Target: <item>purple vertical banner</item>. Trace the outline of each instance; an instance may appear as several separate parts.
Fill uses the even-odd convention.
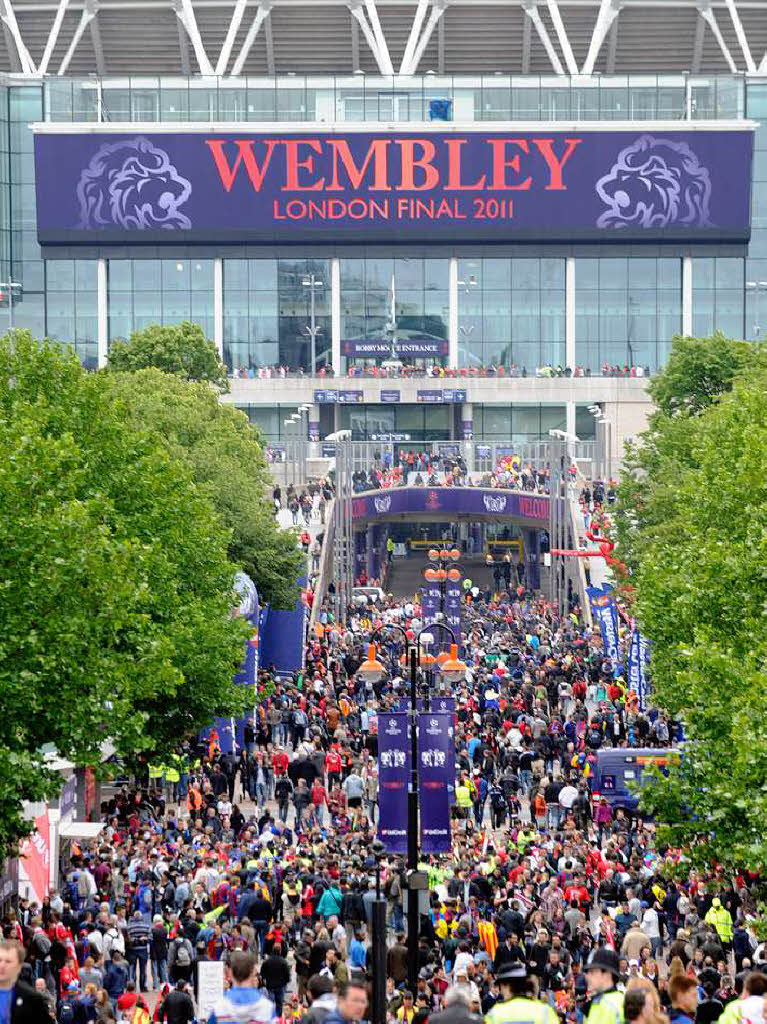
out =
[[[460,650],[462,645],[461,626],[461,607],[462,587],[461,580],[452,580],[448,579],[446,586],[445,599],[445,622],[455,633],[457,642]]]
[[[408,788],[410,776],[410,746],[408,734],[408,716],[403,713],[378,713],[379,810],[378,834],[388,853],[406,854],[408,845]]]
[[[451,784],[454,792],[455,762],[454,720],[453,713],[423,713],[418,715],[418,777],[420,812],[420,844],[422,853],[450,853],[452,848],[451,813]]]
[[[440,587],[434,583],[421,588],[421,596],[422,618],[424,626],[430,624],[437,620],[440,607]]]

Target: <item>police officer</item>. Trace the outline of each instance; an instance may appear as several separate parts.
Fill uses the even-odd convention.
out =
[[[501,1000],[490,1009],[485,1018],[486,1024],[558,1024],[559,1018],[555,1011],[547,1004],[530,998],[531,986],[525,965],[517,963],[506,963],[495,977],[501,991]]]
[[[592,997],[586,1024],[624,1024],[623,994],[615,990],[620,973],[618,956],[615,951],[603,947],[595,950],[585,968],[589,991]]]

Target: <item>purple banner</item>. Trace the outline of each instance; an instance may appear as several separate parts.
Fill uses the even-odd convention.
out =
[[[404,487],[357,496],[352,500],[352,515],[355,520],[392,517],[403,514],[431,514],[464,515],[474,518],[480,517],[504,519],[508,517],[527,520],[539,526],[549,522],[549,498],[544,495],[530,495],[522,492],[497,489],[448,487],[437,488],[415,487]]]
[[[440,610],[440,589],[437,584],[423,586],[421,589],[421,607],[423,624],[427,625],[436,621]]]
[[[444,357],[449,349],[447,340],[427,338],[410,338],[395,341],[393,346],[391,341],[366,339],[341,340],[341,354],[353,357],[381,357],[386,358],[391,356],[393,347],[395,357],[411,356],[416,358],[433,357]]]
[[[464,440],[473,440],[473,420],[462,420],[462,434]]]
[[[460,580],[454,581],[448,579],[446,584],[445,597],[445,622],[454,632],[460,649],[462,644],[461,621],[461,607],[462,586]]]
[[[408,836],[408,789],[410,778],[410,745],[408,735],[408,716],[403,713],[379,713],[378,718],[379,812],[378,833],[381,841],[390,853],[407,854]]]
[[[417,243],[442,241],[553,242],[747,241],[750,233],[750,193],[753,131],[739,128],[620,130],[580,126],[567,131],[493,131],[464,129],[460,131],[318,132],[308,124],[259,132],[212,132],[199,125],[179,133],[83,131],[59,123],[35,134],[35,154],[38,238],[42,245],[147,245],[317,243]]]
[[[320,439],[320,423],[317,421],[310,421],[308,424],[308,433],[309,441],[314,442],[318,442]]]
[[[454,780],[455,766],[454,718],[452,713],[429,712],[418,715],[418,777],[420,812],[420,845],[422,853],[449,853],[452,848],[450,783]]]
[[[456,710],[456,697],[430,696],[430,711],[441,713],[447,713],[454,714]],[[396,705],[400,712],[407,712],[410,708],[410,698],[400,698]],[[424,698],[418,697],[416,706],[419,712],[424,711],[425,703]]]

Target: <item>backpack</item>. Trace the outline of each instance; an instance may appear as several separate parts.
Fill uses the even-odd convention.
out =
[[[50,953],[51,947],[51,942],[44,932],[40,931],[34,935],[33,942],[35,952],[38,958],[43,959],[47,957]]]
[[[58,1019],[59,1024],[73,1024],[75,1017],[74,1007],[72,1003],[69,999],[64,999],[59,1006]]]
[[[179,967],[186,968],[190,966],[192,961],[188,945],[186,943],[184,939],[177,939],[175,962],[175,965]]]
[[[89,888],[86,873],[82,870],[77,877],[77,892],[80,897],[87,897],[89,892]]]

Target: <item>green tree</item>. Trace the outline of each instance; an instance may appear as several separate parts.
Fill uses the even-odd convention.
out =
[[[293,532],[280,529],[275,519],[271,497],[272,482],[264,456],[260,435],[243,413],[232,406],[219,404],[217,395],[204,384],[189,383],[155,369],[131,374],[110,374],[112,390],[129,412],[135,425],[144,424],[164,437],[172,451],[187,458],[195,480],[210,498],[229,534],[229,559],[250,575],[257,587],[261,601],[283,608],[292,607],[298,595],[296,583],[304,561]]]
[[[677,340],[669,369],[653,385],[661,407],[652,414],[650,428],[631,457],[631,475],[621,484],[618,511],[621,557],[628,553],[636,595],[634,612],[651,642],[652,700],[683,722],[686,739],[683,756],[666,779],[658,775],[642,792],[643,807],[663,824],[662,839],[685,848],[692,863],[753,867],[766,861],[767,843],[763,826],[767,813],[767,503],[767,369],[760,349],[720,338]],[[688,356],[710,352],[714,343],[723,345],[716,372],[702,372]]]
[[[650,381],[648,391],[655,405],[639,445],[630,446],[626,453],[619,493],[619,511],[615,522],[622,560],[630,567],[634,565],[650,529],[666,521],[666,503],[674,501],[677,474],[695,463],[696,457],[692,444],[696,429],[695,419],[731,389],[737,376],[743,373],[753,373],[761,366],[767,366],[763,349],[746,341],[728,338],[719,332],[705,338],[675,337],[667,368]]]
[[[185,321],[178,325],[166,326],[154,325],[132,333],[128,340],[117,339],[112,344],[108,359],[109,369],[116,371],[133,371],[153,367],[186,380],[205,381],[224,391],[228,391],[228,382],[226,372],[214,343],[206,338],[200,326]]]
[[[47,743],[78,764],[99,765],[101,741],[110,737],[121,754],[161,751],[209,722],[214,715],[239,714],[246,696],[231,680],[233,670],[240,662],[249,627],[231,617],[233,565],[228,558],[229,536],[208,494],[195,481],[191,467],[149,424],[138,424],[108,375],[85,373],[74,355],[18,331],[0,339],[0,508],[0,706],[0,855],[6,853],[24,830],[20,800],[40,798],[56,788],[39,754]]]

